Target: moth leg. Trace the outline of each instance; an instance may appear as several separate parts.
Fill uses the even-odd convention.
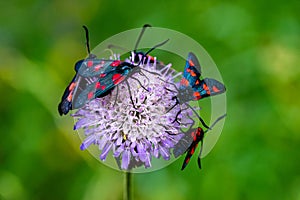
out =
[[[183,111],[189,109],[187,108],[183,109],[180,109],[177,113],[175,117],[175,118],[172,123],[177,122],[179,124],[181,123],[178,121],[178,117],[181,113]]]
[[[132,98],[132,94],[130,88],[130,86],[127,80],[125,82],[128,88],[128,90],[130,97],[131,103],[132,101],[133,108],[136,108],[134,102]]]
[[[119,88],[117,84],[116,91],[115,100],[113,106],[114,108],[116,105],[116,103],[118,98]]]
[[[168,110],[166,113],[170,112],[173,108],[174,110],[174,106],[175,108],[178,104],[179,106],[179,102],[177,97],[175,97],[177,96],[173,97],[176,101],[176,103],[169,109]]]
[[[148,83],[149,86],[150,81],[148,77],[142,72],[140,71],[139,73],[140,75],[145,77],[147,79]]]
[[[211,129],[204,121],[192,106],[191,106],[187,103],[183,103],[190,108],[191,110],[192,108],[192,110],[195,114],[203,126],[208,129]]]
[[[201,169],[201,156],[203,148],[203,139],[199,142],[201,142],[200,152],[199,153],[197,161],[199,169]]]
[[[167,90],[175,93],[177,90],[178,92],[179,91],[178,87],[173,83],[169,82],[164,80],[159,77],[157,78],[160,79],[162,81],[167,83],[168,84],[172,85],[176,90],[175,92],[175,90],[173,90],[166,88]]]
[[[148,92],[149,92],[148,89],[145,88],[142,84],[139,79],[132,77],[131,78],[137,81],[142,88]]]
[[[181,112],[181,108],[177,113],[175,117],[175,118],[172,123],[177,122],[179,124],[181,123],[178,121],[178,117]]]

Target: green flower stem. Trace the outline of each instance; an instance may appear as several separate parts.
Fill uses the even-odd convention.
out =
[[[132,173],[130,172],[125,172],[124,177],[124,195],[123,199],[126,200],[130,200],[132,199],[131,194],[131,183]]]

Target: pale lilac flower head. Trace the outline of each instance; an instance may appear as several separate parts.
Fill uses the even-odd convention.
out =
[[[181,114],[177,115],[181,107],[177,106],[170,110],[168,109],[176,103],[173,97],[177,94],[168,88],[174,88],[174,77],[178,75],[171,68],[171,64],[165,65],[157,64],[156,60],[151,64],[148,59],[140,63],[141,73],[130,74],[128,80],[129,88],[125,81],[121,83],[114,89],[112,93],[102,98],[95,99],[81,108],[72,116],[76,118],[75,130],[84,129],[85,138],[80,148],[83,150],[87,149],[90,145],[96,145],[101,152],[99,157],[104,163],[111,152],[121,170],[131,170],[138,167],[151,168],[153,158],[158,158],[166,160],[170,160],[172,150],[183,135],[180,130],[180,125],[178,122],[184,121],[183,117],[189,110],[182,110]],[[127,62],[137,63],[133,59],[128,59]],[[130,98],[131,92],[134,107]],[[134,53],[131,58],[134,58]]]

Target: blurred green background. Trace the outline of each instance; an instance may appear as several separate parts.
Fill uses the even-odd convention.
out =
[[[98,163],[87,151],[79,151],[80,140],[73,130],[73,119],[69,117],[58,117],[57,106],[64,89],[74,74],[73,67],[74,63],[86,55],[82,27],[83,23],[91,29],[91,47],[112,35],[133,28],[137,28],[147,23],[160,27],[173,29],[188,35],[198,41],[212,57],[218,66],[227,87],[228,115],[223,132],[215,148],[203,161],[203,169],[199,171],[194,158],[185,171],[180,171],[183,157],[166,168],[152,173],[134,175],[134,199],[153,200],[180,199],[300,199],[300,128],[299,124],[300,68],[299,64],[300,30],[300,4],[297,0],[283,1],[230,1],[224,2],[219,0],[189,1],[99,1],[90,0],[84,1],[46,1],[24,0],[22,1],[1,1],[0,24],[0,109],[1,113],[0,166],[0,199],[93,199],[122,199],[123,186],[123,174]]]

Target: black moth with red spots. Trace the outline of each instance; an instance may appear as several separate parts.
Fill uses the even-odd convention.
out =
[[[172,110],[175,106],[184,104],[192,110],[195,114],[198,119],[207,130],[203,131],[202,127],[192,128],[193,124],[190,129],[184,133],[184,137],[180,141],[175,147],[173,152],[175,157],[177,157],[185,153],[186,155],[181,170],[185,169],[200,142],[201,144],[200,152],[198,158],[198,165],[201,169],[201,155],[203,147],[203,141],[205,133],[213,127],[219,120],[223,119],[227,115],[225,114],[220,117],[210,126],[207,125],[198,113],[193,107],[189,105],[189,101],[197,101],[204,98],[224,93],[226,90],[225,86],[217,80],[211,78],[207,78],[201,79],[201,67],[197,58],[192,52],[190,52],[187,59],[183,74],[183,77],[180,82],[179,88],[175,85],[173,85],[176,90],[177,95],[172,98],[177,101],[168,111]],[[181,123],[177,121],[177,118],[181,112],[181,110],[177,113],[174,122]]]
[[[182,170],[186,169],[185,168],[188,164],[189,163],[192,156],[195,152],[197,147],[198,147],[199,143],[201,144],[200,150],[197,161],[198,162],[198,166],[201,170],[201,156],[203,148],[204,139],[205,133],[212,129],[216,124],[219,121],[226,117],[226,113],[215,120],[213,124],[206,130],[205,131],[200,127],[194,128],[190,128],[189,130],[184,133],[184,137],[178,142],[174,148],[173,155],[174,153],[175,158],[185,153],[186,153],[186,156],[182,165],[181,171]]]
[[[98,59],[95,55],[90,53],[88,31],[87,27],[83,26],[86,32],[86,42],[89,55],[87,59],[82,60],[78,61],[75,65],[75,71],[76,73],[71,82],[65,90],[60,102],[58,106],[58,110],[60,115],[65,115],[71,110],[80,108],[90,101],[96,98],[100,98],[110,94],[115,87],[122,82],[127,80],[130,77],[135,80],[146,90],[146,88],[135,78],[131,76],[137,72],[144,76],[143,71],[154,74],[155,73],[140,68],[139,65],[144,63],[148,61],[150,62],[154,60],[152,56],[148,55],[151,51],[167,42],[167,40],[157,45],[152,48],[146,53],[140,52],[136,52],[137,46],[145,30],[150,25],[144,25],[143,29],[139,36],[135,49],[133,52],[134,55],[132,63],[127,62],[118,60]],[[127,82],[128,89],[131,97],[129,85]],[[136,59],[138,59],[138,63],[135,63]],[[132,103],[134,107],[134,104],[131,96]]]
[[[172,110],[175,106],[184,104],[192,109],[202,124],[206,128],[210,128],[199,115],[188,103],[188,102],[192,101],[196,101],[204,98],[224,93],[226,90],[225,86],[217,80],[210,78],[206,78],[202,79],[200,78],[201,74],[201,68],[198,60],[196,56],[191,52],[190,52],[187,59],[183,74],[183,78],[181,79],[179,89],[175,84],[174,87],[176,90],[177,95],[172,98],[177,102],[168,110]],[[177,121],[177,118],[180,113],[180,110],[174,121]]]

